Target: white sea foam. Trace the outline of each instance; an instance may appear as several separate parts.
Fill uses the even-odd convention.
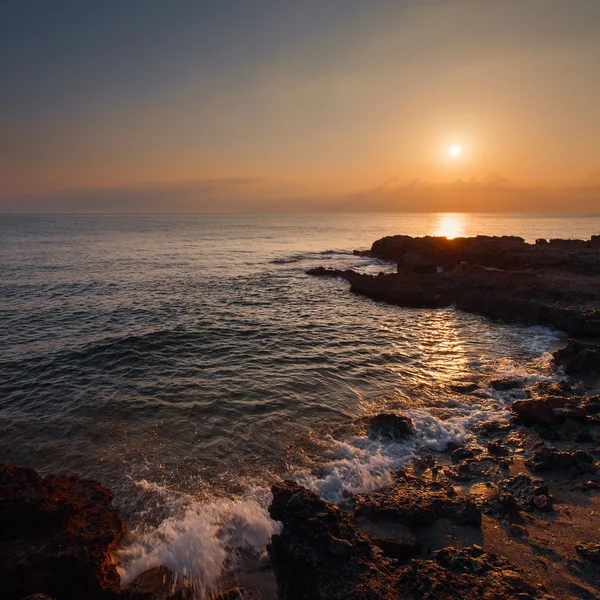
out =
[[[161,505],[172,500],[173,514],[163,519],[157,527],[133,532],[129,544],[122,551],[122,578],[125,585],[146,569],[161,565],[168,567],[184,579],[194,582],[200,599],[206,597],[227,570],[235,565],[237,551],[244,550],[259,555],[263,553],[271,536],[279,530],[279,524],[270,519],[267,508],[271,498],[268,487],[254,487],[239,499],[216,499],[202,504],[189,497],[141,480],[137,485],[145,493],[154,492],[160,499]],[[325,500],[341,503],[348,495],[375,490],[392,482],[392,472],[407,465],[420,451],[443,451],[449,442],[461,444],[473,440],[473,426],[491,420],[507,421],[509,417],[505,407],[514,400],[514,391],[505,392],[489,389],[489,400],[474,402],[459,398],[448,398],[443,409],[409,408],[405,412],[410,416],[415,427],[415,435],[400,443],[360,436],[352,436],[344,440],[326,437],[327,447],[317,468],[293,470],[286,476],[315,491]],[[549,369],[549,354],[544,354],[527,367],[505,359],[494,365],[493,378],[522,378],[525,384],[558,379],[558,375]],[[556,336],[555,331],[534,327],[535,344],[546,351]]]
[[[130,542],[121,552],[121,570],[122,584],[126,585],[142,572],[155,566],[166,566],[183,579],[194,584],[198,596],[202,598],[215,586],[227,567],[235,557],[231,551],[245,550],[259,554],[263,552],[272,535],[278,531],[279,525],[270,519],[266,508],[271,498],[266,487],[248,490],[245,496],[236,500],[219,498],[203,505],[188,497],[188,504],[182,513],[166,518],[156,528],[132,532]],[[164,487],[160,493],[165,494]]]

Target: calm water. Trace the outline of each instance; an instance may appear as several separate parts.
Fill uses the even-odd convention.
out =
[[[0,217],[0,460],[33,466],[45,472],[68,471],[96,478],[113,487],[132,532],[123,553],[123,573],[126,579],[155,564],[166,564],[210,587],[239,548],[261,552],[275,526],[265,513],[269,482],[283,475],[295,477],[332,500],[341,500],[344,491],[371,489],[388,481],[390,469],[398,467],[420,448],[441,449],[449,440],[464,441],[474,423],[505,414],[503,407],[511,398],[488,389],[489,378],[516,373],[528,378],[552,378],[546,353],[562,341],[560,331],[489,321],[456,311],[401,309],[350,295],[345,282],[306,277],[304,270],[320,264],[372,272],[394,269],[394,265],[351,255],[352,249],[366,249],[376,238],[397,233],[457,235],[481,234],[584,238],[600,233],[600,217],[534,217],[486,215],[391,215],[100,217]],[[355,418],[387,408],[407,410],[418,426],[417,440],[408,444],[380,444],[357,435],[350,426]],[[467,380],[481,384],[477,393],[465,395],[454,390]]]

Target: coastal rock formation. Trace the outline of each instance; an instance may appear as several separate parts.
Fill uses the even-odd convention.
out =
[[[51,475],[44,478],[31,468],[0,465],[0,588],[3,600],[19,600],[28,595],[42,592],[60,600],[111,599],[118,597],[120,580],[111,555],[125,534],[125,527],[116,508],[111,507],[113,492],[95,482],[75,476]]]
[[[520,520],[520,512],[525,511],[529,512],[535,510],[552,511],[554,500],[545,481],[532,478],[526,475],[520,475],[501,481],[498,486],[498,492],[486,502],[485,512],[501,518],[508,518],[516,521]]]
[[[438,237],[413,238],[408,236],[395,236],[376,241],[366,254],[398,262],[398,274],[364,275],[351,270],[338,270],[319,267],[306,272],[312,275],[342,278],[348,280],[353,292],[394,304],[417,308],[440,308],[454,305],[460,309],[490,316],[532,323],[552,325],[574,335],[600,335],[600,247],[588,242],[552,240],[549,244],[527,244],[520,238],[479,236],[472,238],[449,239]],[[595,351],[585,350],[579,358],[569,361],[573,369],[597,369],[600,362]]]
[[[429,524],[440,518],[447,518],[457,523],[479,527],[481,523],[481,512],[470,499],[460,496],[449,483],[440,481],[431,481],[411,475],[404,471],[396,473],[396,481],[391,485],[374,492],[357,495],[355,499],[355,514],[360,515],[368,515],[372,518],[391,517],[397,521],[412,526],[420,526]]]
[[[569,339],[567,346],[553,353],[553,362],[562,367],[567,374],[583,374],[587,373],[600,374],[600,345],[588,342],[586,343]]]
[[[403,415],[399,415],[391,413],[383,413],[371,417],[367,417],[361,420],[360,425],[366,425],[368,436],[373,439],[379,437],[394,440],[402,440],[415,433],[414,426],[410,417]]]
[[[323,501],[318,496],[293,482],[285,481],[273,486],[273,500],[270,510],[271,516],[283,523],[282,534],[274,536],[268,550],[277,578],[279,600],[476,600],[483,598],[520,600],[548,598],[543,587],[528,581],[524,573],[493,554],[487,554],[478,546],[463,548],[446,548],[433,553],[433,559],[412,559],[404,566],[383,556],[355,526],[350,517],[334,505]]]
[[[280,535],[274,535],[268,550],[278,583],[278,596],[280,600],[324,600],[383,599],[392,597],[393,583],[391,564],[383,558],[364,535],[360,534],[347,515],[334,505],[323,501],[314,493],[289,480],[272,486],[273,500],[269,510],[272,518],[283,523],[283,529]]]
[[[412,560],[407,567],[400,572],[396,588],[396,599],[425,600],[480,600],[484,599],[501,600],[550,599],[543,588],[528,581],[524,574],[505,561],[492,554],[486,554],[480,546],[460,549],[452,548],[443,549],[434,553],[433,560]]]
[[[573,476],[584,473],[596,471],[594,457],[588,453],[581,450],[569,451],[563,451],[553,448],[544,446],[544,447],[535,452],[532,458],[527,461],[527,466],[533,471],[550,471],[555,470],[564,471]]]

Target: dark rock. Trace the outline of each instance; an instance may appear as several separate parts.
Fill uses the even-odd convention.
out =
[[[44,478],[32,469],[0,465],[0,588],[4,600],[20,600],[29,594],[37,593],[41,590],[61,600],[98,599],[109,599],[118,597],[120,579],[111,556],[126,532],[117,509],[111,508],[112,492],[93,481],[73,476],[50,475]]]
[[[576,549],[579,554],[590,561],[594,563],[600,564],[600,544],[594,543],[587,544],[581,544],[576,546]]]
[[[569,340],[567,346],[553,353],[553,362],[557,365],[562,367],[567,374],[596,374],[600,373],[600,344],[585,343],[573,340]]]
[[[334,505],[323,501],[314,493],[290,481],[286,481],[272,486],[273,500],[269,510],[272,518],[283,523],[281,535],[274,535],[268,548],[270,559],[277,579],[279,600],[349,600],[385,598],[391,597],[393,586],[393,571],[390,563],[376,551],[366,536],[360,533],[347,515]]]
[[[463,447],[456,448],[451,454],[451,460],[454,462],[459,462],[466,459],[472,458],[479,454],[481,454],[482,450],[478,448],[472,447]]]
[[[382,550],[385,556],[399,560],[405,560],[413,556],[418,553],[421,547],[421,541],[410,527],[393,519],[380,518],[370,519],[363,516],[355,519],[358,528],[367,535],[373,544]]]
[[[481,599],[498,600],[519,600],[548,598],[543,588],[532,583],[526,574],[493,554],[485,554],[479,546],[460,549],[448,548],[435,552],[432,560],[413,560],[401,571],[397,586],[397,599],[424,600],[477,600]]]
[[[512,403],[511,409],[516,418],[525,424],[531,424],[550,425],[564,422],[564,416],[557,415],[556,409],[564,408],[567,404],[569,400],[567,398],[555,397],[551,397],[544,399],[537,399],[519,400]]]
[[[490,457],[476,458],[466,460],[453,467],[446,468],[445,472],[452,479],[460,481],[470,481],[480,479],[495,479],[502,475],[497,460]]]
[[[497,420],[493,420],[484,423],[475,427],[475,431],[476,430],[484,436],[490,436],[496,433],[503,433],[511,429],[512,426],[508,423],[504,423]]]
[[[406,253],[398,265],[398,272],[405,272],[423,274],[436,274],[438,269],[436,263],[420,254],[413,252]]]
[[[510,453],[508,449],[501,443],[497,441],[492,441],[487,444],[487,449],[489,453],[495,456],[508,456]]]
[[[589,430],[581,430],[577,435],[575,439],[576,443],[589,443],[593,442],[594,439],[592,435]]]
[[[413,238],[406,236],[396,236],[374,242],[370,255],[388,259],[401,263],[414,255],[420,256],[420,261],[429,265],[422,273],[402,269],[399,273],[380,276],[364,275],[324,269],[310,270],[310,274],[343,277],[351,283],[351,291],[379,300],[408,307],[434,308],[454,305],[460,309],[496,317],[526,322],[552,325],[573,335],[584,336],[600,335],[600,278],[590,276],[600,274],[600,249],[581,242],[564,244],[553,243],[545,245],[526,244],[519,238],[478,236],[474,238]],[[578,359],[577,368],[598,365],[597,357],[594,353],[585,353]],[[432,264],[443,267],[443,272],[433,273]]]
[[[415,433],[412,421],[408,416],[389,413],[383,413],[367,419],[368,427],[368,433],[369,437],[374,438],[380,437],[395,440],[401,440]]]
[[[407,525],[417,527],[432,523],[439,518],[450,518],[454,523],[476,526],[481,526],[481,513],[471,499],[459,496],[450,484],[438,481],[429,481],[406,474],[399,473],[395,483],[378,491],[357,495],[355,499],[355,514],[359,516],[367,515],[372,518],[391,518]]]
[[[505,391],[517,388],[522,388],[526,381],[524,378],[515,378],[511,379],[506,379],[492,380],[489,386],[498,391]]]
[[[319,267],[313,268],[306,271],[306,274],[314,276],[340,278],[350,280],[355,276],[359,274],[352,270],[347,270],[331,269],[320,266]]]
[[[527,466],[533,471],[550,470],[559,470],[568,472],[570,474],[575,475],[587,472],[591,472],[595,470],[594,458],[589,454],[580,450],[572,451],[574,452],[562,451],[548,447],[544,447],[535,452],[534,456],[526,462]]]

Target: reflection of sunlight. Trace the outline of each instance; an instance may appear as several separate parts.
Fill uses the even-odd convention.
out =
[[[450,239],[464,235],[464,217],[459,214],[438,214],[436,220],[433,235],[436,236],[443,236]]]

